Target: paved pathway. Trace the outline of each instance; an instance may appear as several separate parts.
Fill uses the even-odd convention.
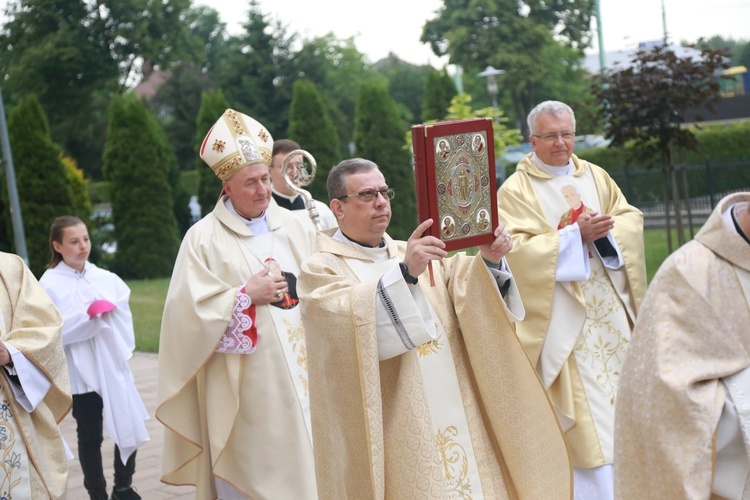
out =
[[[133,484],[144,500],[177,499],[195,499],[194,488],[186,486],[174,487],[160,482],[163,433],[163,427],[154,417],[156,404],[157,366],[157,358],[156,354],[136,353],[129,362],[134,375],[139,392],[151,417],[147,422],[148,431],[151,439],[138,449],[135,474]],[[70,412],[61,424],[63,435],[77,458],[69,461],[68,494],[69,500],[86,500],[88,496],[83,485],[83,476],[77,457],[75,422]],[[102,449],[105,475],[110,491],[113,484],[113,477],[114,444],[105,433]]]

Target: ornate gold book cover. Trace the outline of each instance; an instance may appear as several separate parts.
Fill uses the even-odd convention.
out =
[[[444,240],[447,250],[462,249],[492,242],[494,238],[492,233],[497,224],[497,213],[494,147],[494,137],[491,119],[473,119],[412,126],[419,223],[431,217],[434,222],[426,233]]]

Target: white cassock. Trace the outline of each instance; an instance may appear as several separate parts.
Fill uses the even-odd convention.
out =
[[[40,279],[40,283],[63,315],[62,338],[70,375],[72,395],[95,392],[102,398],[104,429],[118,446],[123,464],[138,447],[149,439],[145,423],[149,416],[137,390],[128,362],[132,356],[135,346],[133,323],[129,305],[130,289],[118,276],[87,261],[81,273],[61,262],[54,268],[48,269]],[[92,317],[87,312],[91,303],[103,299],[116,305],[114,310]]]

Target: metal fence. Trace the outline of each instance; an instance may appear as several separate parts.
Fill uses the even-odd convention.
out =
[[[707,160],[703,165],[689,165],[678,169],[678,180],[680,195],[683,199],[682,206],[683,220],[687,222],[687,208],[684,201],[685,196],[682,178],[682,168],[687,179],[689,203],[693,224],[696,228],[704,223],[717,203],[725,196],[734,192],[750,191],[750,159],[746,160],[720,162]],[[610,175],[617,183],[630,203],[642,210],[645,216],[645,227],[650,228],[662,228],[666,226],[665,208],[663,203],[664,177],[659,168],[647,169],[638,169],[630,167],[608,170]],[[671,204],[669,208],[670,215],[674,215]]]

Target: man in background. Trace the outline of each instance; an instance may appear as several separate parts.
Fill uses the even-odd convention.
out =
[[[287,139],[282,139],[274,142],[272,162],[269,172],[271,176],[272,186],[272,196],[280,207],[293,211],[297,211],[296,215],[307,221],[311,220],[308,214],[303,197],[287,185],[282,172],[282,166],[284,161],[291,152],[300,149],[300,145],[294,141]],[[314,200],[320,219],[321,231],[336,227],[336,219],[327,204]],[[298,156],[289,164],[289,176],[293,179],[296,167],[303,160],[303,156]]]
[[[547,389],[570,446],[574,468],[576,498],[604,500],[613,497],[614,417],[620,370],[625,357],[637,311],[646,288],[642,213],[628,203],[616,184],[602,168],[580,159],[573,154],[575,143],[575,117],[571,108],[562,102],[546,101],[534,108],[528,118],[533,152],[526,156],[498,192],[499,217],[504,220],[514,241],[514,248],[507,257],[526,307],[526,319],[517,324],[517,334]]]

